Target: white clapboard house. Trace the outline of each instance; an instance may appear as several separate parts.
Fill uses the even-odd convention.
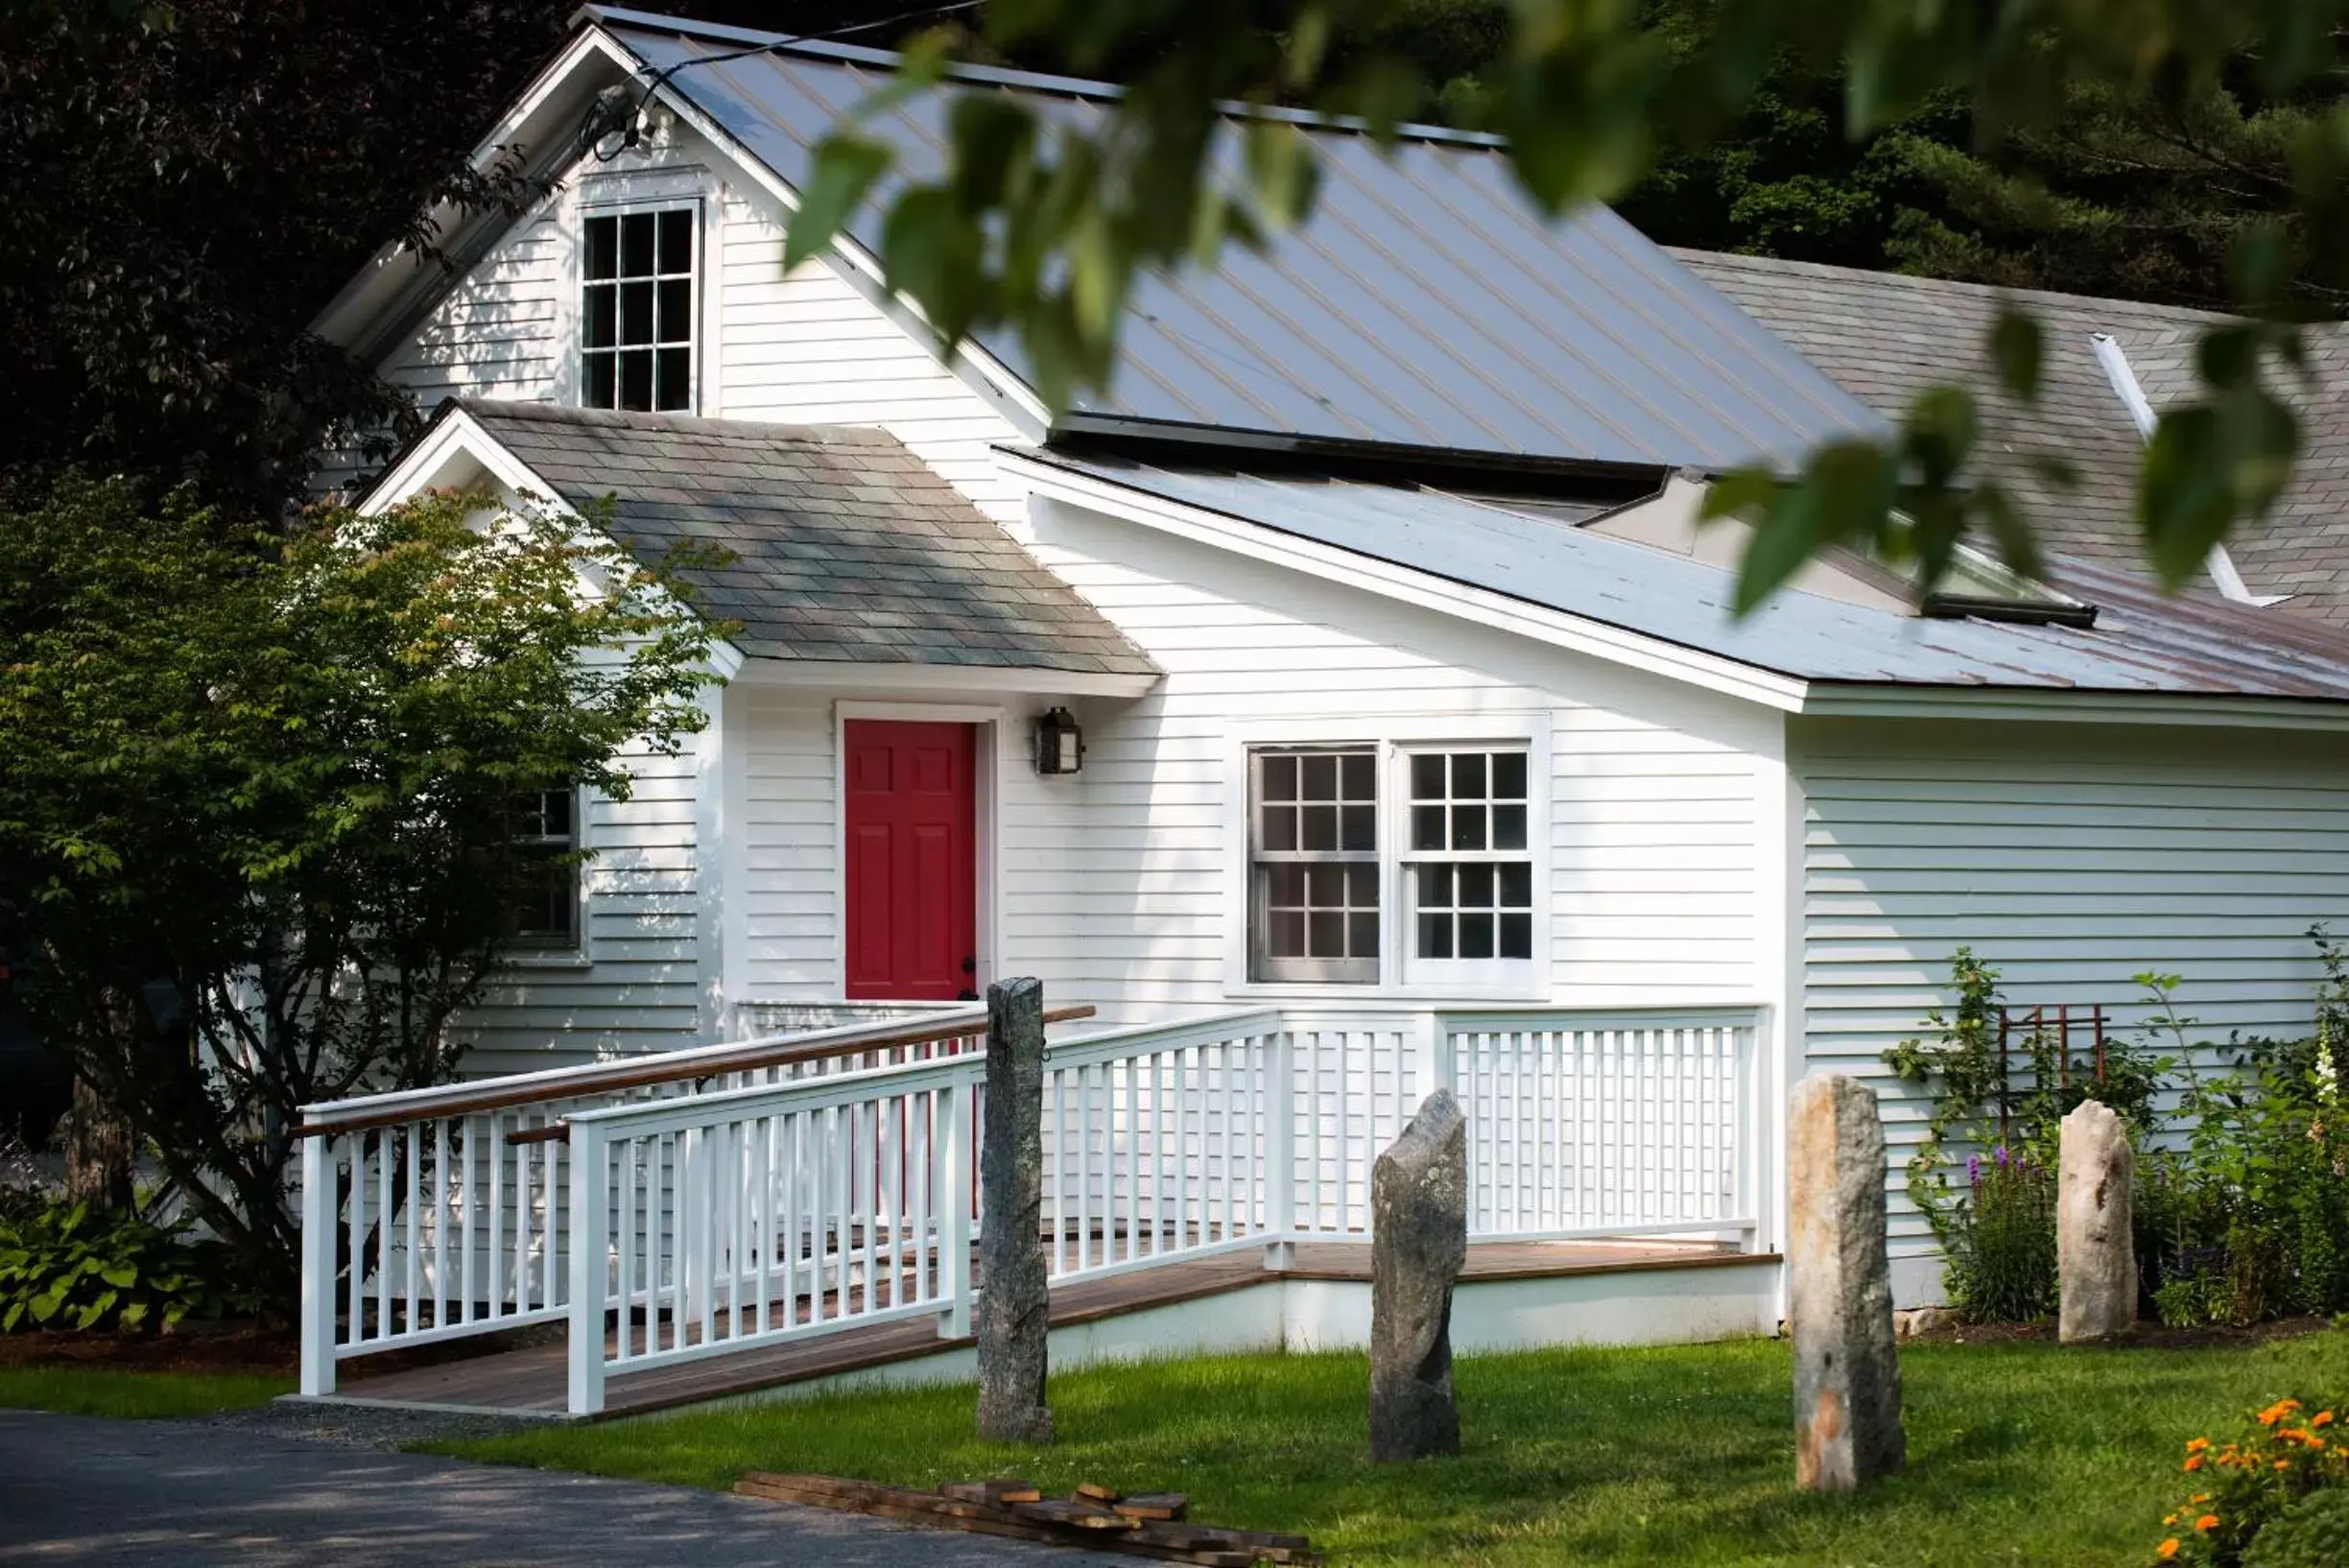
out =
[[[889,56],[590,6],[573,38],[483,139],[559,182],[522,217],[446,217],[451,270],[387,248],[317,323],[438,413],[361,493],[370,509],[450,485],[610,518],[629,540],[708,539],[736,553],[705,591],[734,622],[704,735],[676,760],[645,759],[633,799],[545,802],[548,841],[595,852],[476,1017],[467,1084],[317,1111],[309,1159],[311,1391],[331,1390],[338,1359],[525,1322],[569,1320],[569,1348],[524,1366],[361,1382],[388,1396],[612,1410],[881,1363],[936,1369],[966,1344],[976,1068],[953,1044],[991,979],[1039,976],[1050,1007],[1095,1010],[1054,1030],[1045,1237],[1067,1306],[1067,1352],[1360,1339],[1369,1162],[1427,1090],[1449,1083],[1469,1109],[1475,1240],[1458,1322],[1464,1344],[1768,1331],[1781,1316],[1782,1105],[1791,1080],[1830,1069],[1883,1082],[1896,1156],[1923,1123],[1880,1059],[1937,1002],[1958,943],[2005,968],[2010,1000],[2126,1011],[2142,969],[2188,976],[2187,1008],[2216,1031],[2305,1028],[2317,969],[2304,929],[2349,914],[2349,644],[2328,556],[2338,408],[2313,394],[2318,459],[2286,506],[2177,599],[2134,576],[2126,500],[2148,407],[2184,392],[2194,314],[2050,295],[2047,398],[1995,411],[1990,468],[2029,488],[2033,450],[2066,455],[2085,487],[2036,500],[2060,555],[2040,582],[1977,561],[1933,598],[1866,560],[1827,558],[1747,620],[1727,613],[1739,531],[1693,521],[1712,475],[1887,425],[1912,389],[1975,370],[1995,297],[1980,288],[1660,249],[1603,209],[1544,223],[1484,138],[1413,131],[1390,153],[1324,126],[1319,207],[1269,250],[1140,288],[1110,387],[1050,417],[1012,342],[985,336],[951,356],[877,279],[871,221],[787,276],[781,240],[815,142],[890,76]],[[935,167],[953,93],[1019,93],[1082,121],[1107,88],[974,69],[866,121],[916,172]],[[1902,1300],[1934,1300],[1939,1273],[1894,1184]],[[649,92],[637,134],[581,141],[600,92]]]

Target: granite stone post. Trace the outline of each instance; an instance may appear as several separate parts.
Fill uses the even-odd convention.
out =
[[[2066,1343],[2104,1341],[2131,1334],[2137,1315],[2138,1282],[2132,1222],[2133,1152],[2125,1127],[2111,1107],[2087,1100],[2063,1118],[2060,1127],[2057,1217],[2059,1293],[2059,1342]]]
[[[1372,1184],[1372,1313],[1369,1416],[1371,1458],[1381,1463],[1459,1452],[1459,1426],[1453,1381],[1449,1323],[1454,1286],[1464,1261],[1466,1243],[1465,1118],[1450,1091],[1439,1088],[1422,1104],[1406,1129],[1375,1161]]]
[[[1885,1138],[1874,1092],[1855,1078],[1820,1074],[1801,1081],[1791,1095],[1788,1154],[1790,1165],[1789,1221],[1790,1326],[1793,1348],[1797,1486],[1807,1491],[1848,1492],[1900,1468],[1906,1459],[1900,1384],[1886,1251]]]
[[[1032,977],[990,985],[985,1128],[981,1154],[982,1230],[975,1330],[979,1376],[977,1429],[983,1437],[1007,1442],[1046,1443],[1053,1439],[1053,1421],[1046,1400],[1049,1319],[1046,1260],[1041,1244],[1043,1010],[1041,983]]]

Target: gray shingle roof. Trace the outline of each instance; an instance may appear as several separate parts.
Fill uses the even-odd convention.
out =
[[[2113,335],[2156,410],[2195,394],[2194,341],[2220,316],[2186,308],[2040,291],[2024,291],[1781,260],[1677,249],[1673,254],[1863,401],[1895,419],[1917,391],[1953,379],[1976,391],[1988,416],[1981,470],[2023,498],[2052,553],[2128,570],[2142,569],[2143,554],[2133,520],[2133,497],[2142,445],[2136,426],[2095,356],[2092,334]],[[2327,325],[2311,331],[2317,385],[2297,396],[2304,416],[2304,453],[2290,487],[2274,511],[2232,536],[2228,548],[2249,588],[2262,594],[2292,594],[2286,609],[2349,626],[2349,328]],[[2001,393],[1984,353],[1985,334],[2009,297],[2033,311],[2043,326],[2048,351],[2040,400],[2020,406]],[[2031,468],[2033,455],[2060,456],[2077,468],[2083,484],[2072,492],[2054,490]]]
[[[736,558],[727,567],[691,574],[713,614],[742,623],[732,641],[748,657],[1026,668],[1098,674],[1151,674],[1155,668],[1101,613],[1045,569],[891,436],[874,429],[810,427],[562,408],[532,403],[453,398],[491,437],[570,505],[583,511],[609,497],[612,527],[625,542],[652,548],[681,540],[723,546]]]

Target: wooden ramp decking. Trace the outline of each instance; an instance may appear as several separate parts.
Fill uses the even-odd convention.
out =
[[[632,1415],[923,1358],[971,1345],[971,1339],[941,1340],[934,1319],[926,1316],[636,1372],[613,1371],[606,1379],[605,1418]],[[1050,1317],[1056,1329],[1238,1291],[1277,1279],[1362,1282],[1370,1278],[1370,1247],[1360,1241],[1299,1244],[1293,1267],[1272,1272],[1258,1250],[1228,1252],[1054,1288]],[[565,1410],[567,1352],[558,1327],[540,1343],[368,1376],[364,1359],[344,1363],[339,1400],[561,1416]],[[1730,1266],[1768,1261],[1725,1246],[1699,1243],[1579,1241],[1492,1243],[1471,1246],[1461,1276],[1463,1283]]]

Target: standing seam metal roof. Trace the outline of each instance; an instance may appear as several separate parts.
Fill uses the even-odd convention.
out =
[[[1731,572],[1633,542],[1594,535],[1564,522],[1430,489],[1219,467],[1176,467],[1048,450],[1026,455],[1069,471],[1785,676],[1815,682],[2309,699],[2349,703],[2349,633],[2197,594],[2166,597],[2143,579],[2100,565],[2064,561],[2060,580],[2100,610],[2093,629],[1898,614],[1787,590],[1743,620],[1733,617]]]
[[[1142,278],[1132,297],[1111,387],[1077,402],[1070,416],[1565,461],[1722,468],[1756,460],[1788,462],[1835,435],[1884,430],[1885,421],[1609,211],[1595,206],[1551,223],[1522,195],[1501,151],[1475,137],[1407,136],[1387,154],[1355,130],[1316,126],[1325,177],[1314,215],[1261,254],[1234,248],[1215,269]],[[804,184],[815,145],[887,77],[890,56],[592,6],[587,11],[650,70],[680,67],[668,83],[791,186]],[[860,121],[861,130],[894,148],[903,173],[876,193],[883,204],[905,178],[929,178],[943,166],[946,104],[953,93],[1015,92],[1031,99],[1047,117],[1080,126],[1099,121],[1111,87],[981,71]],[[981,345],[1020,374],[1028,363],[1018,343],[991,334]],[[690,64],[764,36],[776,50],[721,63]],[[876,250],[877,209],[867,207],[851,236]],[[1215,154],[1228,176],[1236,167],[1236,138],[1226,137]]]

